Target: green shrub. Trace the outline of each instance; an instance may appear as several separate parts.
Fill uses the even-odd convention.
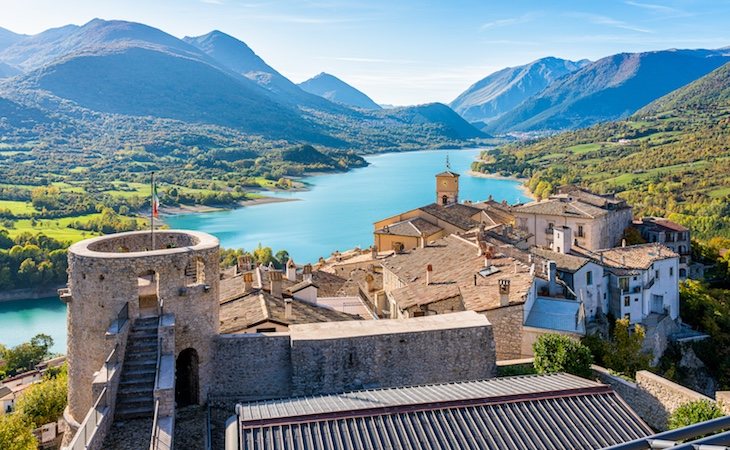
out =
[[[724,416],[722,409],[717,403],[709,400],[702,399],[682,404],[670,415],[669,422],[669,429],[676,429],[717,418]]]
[[[540,336],[533,346],[535,356],[534,363],[535,370],[540,374],[561,372],[565,372],[584,377],[591,377],[591,366],[593,359],[590,350],[579,342],[567,336],[556,334],[545,334]]]
[[[32,426],[30,422],[24,415],[17,413],[9,413],[11,414],[0,415],[0,447],[4,450],[35,450],[37,447],[37,443],[32,431]]]
[[[42,381],[31,386],[26,389],[16,403],[16,408],[17,414],[23,414],[35,427],[39,427],[47,423],[56,421],[62,415],[67,403],[68,383],[68,377],[67,366],[63,365],[60,371],[49,370]]]

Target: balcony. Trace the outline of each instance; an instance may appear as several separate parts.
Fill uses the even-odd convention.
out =
[[[653,277],[644,285],[644,289],[650,289],[653,285],[655,281],[655,278]]]

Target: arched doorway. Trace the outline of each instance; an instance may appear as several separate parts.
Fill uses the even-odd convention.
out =
[[[199,399],[198,356],[197,351],[192,348],[188,348],[180,352],[176,362],[176,396],[175,396],[177,407],[182,407],[199,403]]]

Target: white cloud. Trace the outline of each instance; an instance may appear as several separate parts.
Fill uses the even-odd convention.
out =
[[[628,5],[648,10],[659,13],[666,14],[683,14],[684,12],[674,8],[668,6],[657,4],[644,3],[627,0],[628,1],[623,2]]]
[[[528,13],[520,16],[495,20],[488,22],[484,23],[480,28],[482,31],[494,28],[515,25],[525,23],[532,21],[535,17],[536,13]]]
[[[589,21],[591,23],[598,25],[603,25],[626,30],[643,33],[652,33],[652,31],[648,29],[638,27],[630,24],[623,21],[614,19],[610,17],[601,15],[585,13],[569,13],[568,16]]]

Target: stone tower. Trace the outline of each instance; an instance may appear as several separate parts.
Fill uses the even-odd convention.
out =
[[[458,203],[459,183],[459,174],[455,173],[450,170],[447,170],[436,175],[436,203],[443,206]]]
[[[155,233],[155,249],[151,248],[152,241],[149,231],[130,232],[92,238],[72,245],[68,250],[69,268],[68,292],[64,297],[69,305],[67,318],[69,375],[68,412],[77,423],[81,422],[94,401],[91,385],[95,372],[99,370],[129,324],[139,317],[159,315],[161,309],[175,317],[175,356],[195,354],[200,402],[205,401],[212,374],[212,362],[215,338],[219,331],[219,240],[213,236],[199,232],[166,230]],[[126,309],[129,319],[118,333],[111,326]]]

